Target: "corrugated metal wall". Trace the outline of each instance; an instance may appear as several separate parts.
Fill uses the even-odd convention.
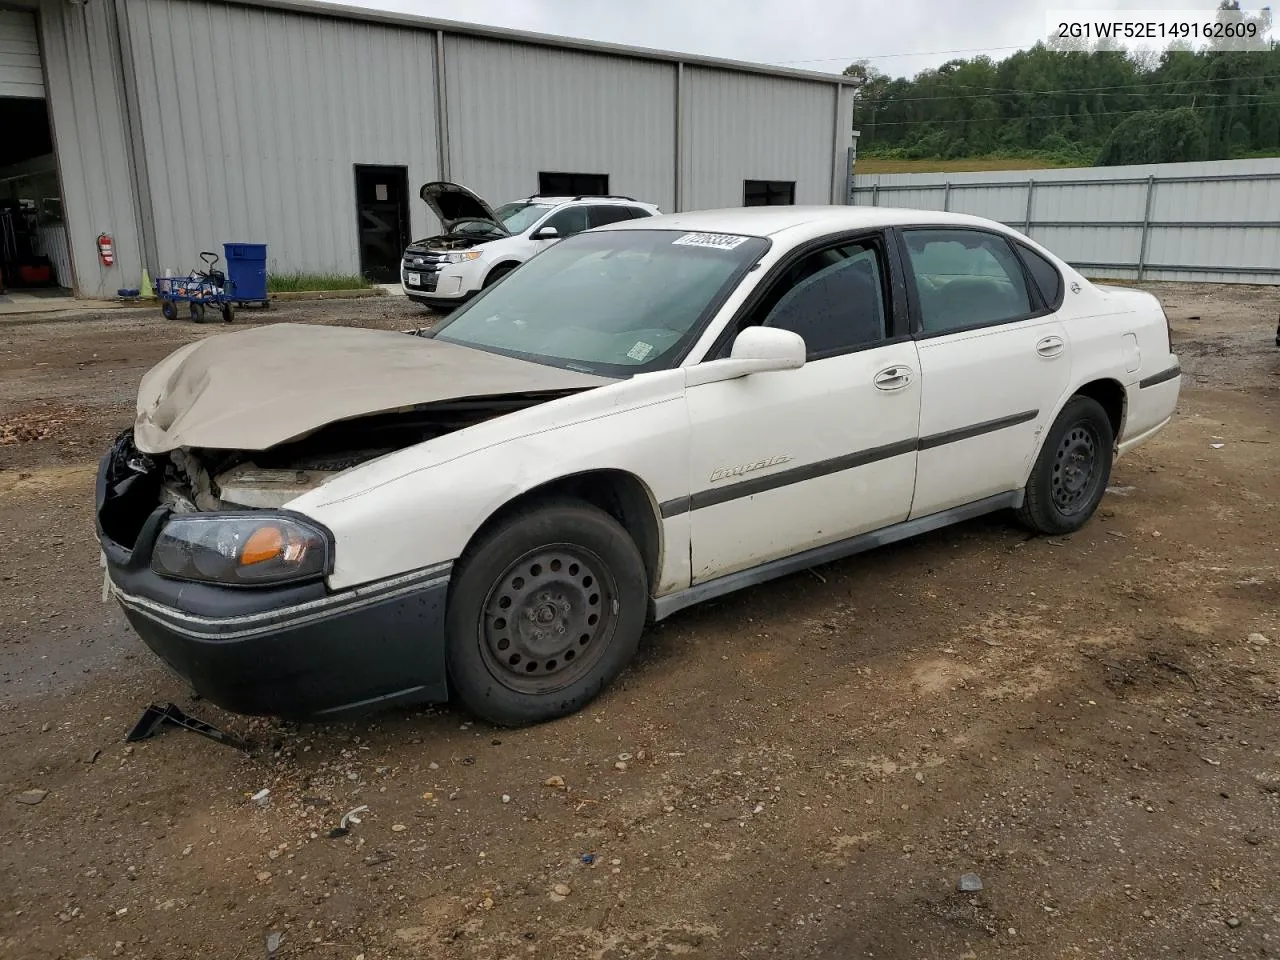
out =
[[[43,98],[45,94],[34,13],[0,9],[0,97]]]
[[[851,123],[851,97],[834,82],[750,74],[634,55],[574,50],[523,40],[481,37],[392,22],[207,0],[95,0],[86,6],[41,0],[42,25],[72,251],[83,294],[104,295],[138,284],[144,261],[154,274],[196,266],[199,252],[232,241],[268,243],[269,269],[356,273],[359,267],[354,165],[407,166],[413,235],[421,237],[436,228],[416,189],[443,172],[497,203],[536,191],[539,171],[609,174],[611,192],[635,196],[673,211],[677,204],[677,126],[681,126],[682,209],[741,205],[745,179],[795,180],[797,203],[843,202],[847,129]],[[101,229],[111,231],[117,240],[118,267],[98,269],[93,239]],[[443,75],[446,133],[443,159],[438,137],[436,77]],[[684,92],[685,108],[677,125],[677,86]]]
[[[122,74],[114,7],[105,1],[74,6],[58,0],[44,0],[39,13],[41,44],[48,81],[47,88],[76,294],[91,297],[114,296],[118,288],[138,286],[142,268],[139,219],[127,137]],[[101,266],[95,238],[102,232],[111,233],[115,246],[115,266]]]
[[[495,204],[537,192],[539,171],[609,174],[609,191],[658,204],[666,212],[674,209],[675,65],[446,34],[445,47],[447,108],[451,175]]]
[[[745,179],[794,181],[796,204],[823,204],[832,202],[833,142],[836,121],[835,88],[832,84],[754,75],[689,66],[684,69],[683,165],[685,210],[742,206]]]
[[[210,3],[126,0],[132,61],[136,82],[146,181],[149,185],[158,269],[184,270],[197,263],[197,254],[228,241],[267,242],[270,271],[359,272],[354,164],[407,166],[411,192],[439,172],[435,125],[434,35],[426,31]],[[427,212],[414,193],[409,203],[415,236],[427,231]]]
[[[1044,170],[1000,171],[974,173],[876,174],[855,176],[854,203],[947,210],[985,216],[1023,231],[1090,275],[1099,277],[1280,284],[1280,158],[1267,159]]]

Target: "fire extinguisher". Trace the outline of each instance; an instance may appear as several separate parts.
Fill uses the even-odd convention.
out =
[[[114,263],[114,247],[112,235],[103,233],[97,236],[97,243],[100,260],[103,266],[111,267]]]

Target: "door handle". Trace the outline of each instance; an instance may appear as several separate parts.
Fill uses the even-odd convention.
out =
[[[881,371],[876,375],[873,381],[875,386],[879,389],[889,391],[905,388],[912,380],[912,370],[904,366],[894,366]]]
[[[1046,358],[1052,358],[1061,354],[1065,348],[1065,342],[1061,337],[1055,336],[1049,336],[1040,340],[1036,346],[1036,350],[1039,355]]]

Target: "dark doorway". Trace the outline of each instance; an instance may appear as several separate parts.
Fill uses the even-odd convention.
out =
[[[394,283],[400,280],[399,269],[403,253],[410,241],[410,227],[407,167],[355,165],[355,173],[361,274],[376,283]]]
[[[0,302],[21,290],[54,295],[66,292],[58,287],[70,287],[72,280],[50,124],[45,100],[37,97],[0,97],[0,129],[6,132],[0,139]],[[3,43],[0,39],[0,61],[4,58]]]

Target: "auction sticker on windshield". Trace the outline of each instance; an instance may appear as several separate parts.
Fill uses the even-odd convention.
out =
[[[697,246],[728,250],[736,247],[746,241],[749,237],[722,234],[700,233],[688,233],[673,241],[673,245],[680,245]]]

